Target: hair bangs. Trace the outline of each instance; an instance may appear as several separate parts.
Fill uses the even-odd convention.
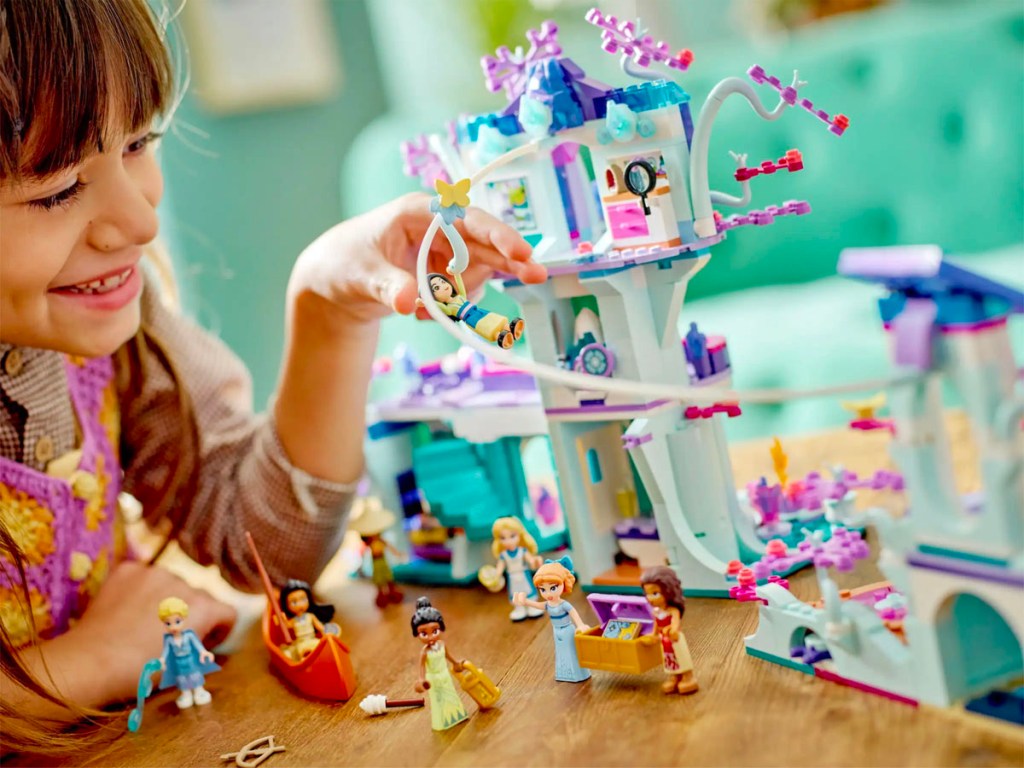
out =
[[[0,7],[0,176],[9,178],[44,177],[80,163],[85,158],[151,123],[173,101],[174,81],[169,55],[159,28],[146,0],[13,0]]]

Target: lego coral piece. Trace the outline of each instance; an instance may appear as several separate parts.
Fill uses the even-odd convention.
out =
[[[774,162],[766,160],[756,167],[738,167],[734,174],[735,180],[742,182],[759,175],[769,175],[783,169],[793,173],[803,169],[804,165],[801,153],[796,149],[790,149],[782,158]]]
[[[744,214],[738,214],[720,219],[716,218],[717,231],[721,232],[741,226],[747,225],[764,226],[773,223],[776,217],[788,215],[804,215],[811,211],[810,204],[806,201],[794,201],[785,201],[781,207],[772,205],[768,206],[763,210],[752,210]]]
[[[781,81],[776,77],[767,75],[764,69],[758,65],[754,65],[748,70],[748,74],[755,83],[768,85],[778,92],[782,100],[791,106],[798,105],[829,126],[829,131],[838,136],[842,135],[849,126],[849,120],[845,115],[837,114],[834,118],[822,110],[815,110],[810,99],[798,99],[798,89],[805,83],[797,83],[796,85],[782,86]]]
[[[254,740],[242,747],[237,752],[220,755],[220,760],[233,760],[237,768],[256,768],[274,754],[286,751],[286,746],[275,744],[275,735],[268,735]]]
[[[729,597],[740,602],[748,602],[759,601],[766,605],[768,604],[767,600],[757,594],[758,583],[759,579],[755,575],[754,569],[748,567],[740,569],[736,576],[737,584],[729,589]],[[776,584],[785,589],[789,587],[788,580],[776,575],[766,577],[765,582],[771,584]]]
[[[604,15],[598,8],[592,8],[585,16],[586,21],[602,30],[602,48],[605,52],[613,54],[621,52],[624,57],[631,57],[634,63],[641,67],[649,67],[652,62],[662,63],[666,66],[681,72],[687,70],[694,58],[692,51],[685,48],[673,54],[666,43],[662,41],[654,42],[653,38],[644,31],[638,33],[636,24],[631,21],[620,21],[613,15]]]
[[[451,179],[446,171],[442,160],[430,146],[429,140],[426,135],[421,135],[412,140],[404,142],[400,145],[400,149],[403,161],[403,171],[407,176],[419,178],[425,188],[433,189],[435,182],[439,179],[450,183]]]
[[[507,99],[511,102],[524,92],[530,70],[533,64],[561,55],[562,49],[557,39],[558,26],[550,21],[544,21],[539,30],[528,30],[526,36],[531,46],[525,53],[520,47],[513,51],[506,46],[498,47],[495,56],[484,56],[481,60],[481,66],[484,72],[486,88],[493,93],[504,88]]]

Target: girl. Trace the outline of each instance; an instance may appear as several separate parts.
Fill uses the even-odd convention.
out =
[[[185,709],[195,705],[204,705],[211,702],[212,696],[204,687],[205,675],[221,669],[214,661],[214,655],[204,647],[193,630],[183,627],[189,612],[189,605],[178,597],[169,597],[160,602],[158,609],[159,617],[166,627],[160,664],[164,671],[159,688],[165,689],[175,685],[181,693],[175,702],[179,709]]]
[[[684,600],[681,583],[674,570],[666,566],[656,566],[643,571],[641,578],[642,586],[655,618],[655,628],[661,639],[664,664],[664,670],[671,676],[661,687],[665,693],[692,694],[698,690],[698,684],[694,677],[692,661],[686,640],[680,630],[681,619],[684,612]]]
[[[450,278],[438,273],[432,273],[427,276],[432,295],[441,311],[455,320],[464,322],[478,335],[497,344],[504,349],[510,348],[522,335],[524,328],[524,321],[520,318],[510,319],[497,313],[484,310],[468,300],[466,289],[460,275],[456,274]]]
[[[453,658],[443,642],[443,634],[446,628],[443,616],[438,609],[434,608],[427,597],[419,597],[411,621],[412,633],[423,645],[419,664],[420,676],[415,688],[418,693],[428,692],[433,730],[445,730],[467,720],[468,714],[455,687],[448,666],[450,662],[455,673],[462,671],[462,663]]]
[[[575,608],[561,597],[571,595],[576,579],[572,572],[573,565],[570,557],[564,556],[557,561],[548,560],[534,573],[533,582],[544,602],[529,600],[524,592],[516,593],[514,603],[520,606],[527,606],[546,610],[551,621],[555,643],[555,680],[565,682],[583,682],[591,677],[590,671],[580,666],[575,645],[575,633],[588,631],[589,627],[583,622]]]
[[[5,749],[80,750],[82,740],[58,736],[62,724],[134,693],[138,671],[159,639],[156,623],[142,620],[164,596],[177,593],[190,604],[192,624],[201,639],[230,626],[234,612],[158,569],[127,562],[118,501],[123,490],[139,500],[146,520],[202,564],[216,563],[232,584],[254,590],[259,586],[243,537],[247,528],[260,541],[276,542],[265,563],[272,577],[313,580],[338,546],[354,482],[361,476],[365,401],[380,319],[393,310],[407,314],[415,309],[414,251],[431,220],[426,197],[408,196],[326,231],[298,257],[287,290],[286,343],[279,383],[270,413],[253,415],[247,371],[221,342],[167,308],[142,260],[158,232],[156,211],[163,187],[154,147],[178,95],[162,30],[145,0],[1,0],[0,5],[0,480],[0,731]],[[497,269],[533,283],[544,279],[544,269],[529,262],[530,247],[512,230],[477,210],[458,223],[474,257],[464,277],[476,288]],[[452,257],[440,239],[432,260],[438,267]]]
[[[310,585],[303,581],[293,579],[288,581],[280,592],[279,604],[294,638],[293,642],[289,647],[289,651],[296,661],[303,659],[315,649],[321,636],[327,632],[324,623],[330,621],[334,614],[333,604],[318,604],[314,602]]]
[[[537,592],[528,576],[528,568],[536,571],[542,564],[542,560],[537,554],[537,543],[525,528],[521,520],[514,517],[503,517],[495,521],[492,527],[492,552],[497,559],[497,563],[493,571],[494,582],[500,590],[500,579],[505,573],[509,603],[513,603],[515,593],[524,592],[529,599],[536,599]],[[536,618],[542,616],[545,611],[532,606],[515,605],[508,617],[513,621],[521,621],[527,618]]]

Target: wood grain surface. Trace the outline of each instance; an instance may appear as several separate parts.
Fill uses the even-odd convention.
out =
[[[270,672],[256,626],[248,633],[241,648],[208,683],[215,700],[210,706],[177,712],[172,691],[149,701],[141,733],[123,735],[111,744],[65,764],[96,766],[217,766],[219,757],[269,733],[288,749],[263,763],[268,768],[296,766],[655,766],[939,766],[1024,765],[1024,730],[966,713],[898,704],[755,659],[744,652],[742,637],[755,629],[757,608],[724,600],[688,598],[683,627],[690,646],[701,691],[688,697],[662,695],[660,668],[639,677],[595,672],[589,683],[555,683],[552,633],[546,617],[520,624],[509,623],[507,601],[478,589],[407,589],[405,604],[379,612],[374,606],[372,585],[357,583],[321,590],[335,605],[360,678],[356,698],[344,704],[330,705],[305,700],[288,689]],[[463,695],[472,716],[466,723],[443,733],[432,732],[426,709],[403,710],[371,718],[358,709],[358,700],[373,692],[399,698],[412,696],[420,644],[412,637],[409,622],[416,595],[426,593],[443,612],[449,627],[445,642],[457,658],[467,657],[485,669],[504,690],[498,708],[482,713]],[[787,441],[791,477],[836,461],[859,473],[886,466],[886,435],[840,432]],[[733,452],[738,483],[771,471],[767,441],[738,446]],[[976,486],[977,474],[964,420],[953,416],[951,424],[959,483],[965,490]],[[881,578],[873,563],[862,563],[856,572],[841,577],[840,587],[855,586]],[[812,572],[795,576],[792,589],[803,599],[817,596]],[[596,621],[582,594],[570,598],[590,624]],[[882,496],[873,500],[899,509],[903,500]]]

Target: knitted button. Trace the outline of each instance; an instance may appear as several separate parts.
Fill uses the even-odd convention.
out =
[[[74,581],[83,581],[89,574],[93,565],[92,559],[86,554],[80,551],[76,551],[71,554],[70,562],[69,577]]]
[[[17,348],[13,348],[6,353],[3,358],[3,369],[9,376],[14,377],[18,376],[24,367],[24,361],[21,351]]]
[[[93,499],[100,492],[100,486],[98,481],[94,475],[84,470],[75,470],[71,475],[69,479],[73,494],[78,498],[88,501]]]
[[[55,454],[55,448],[53,440],[49,436],[45,435],[37,440],[34,450],[34,454],[37,461],[44,464],[53,459]]]

